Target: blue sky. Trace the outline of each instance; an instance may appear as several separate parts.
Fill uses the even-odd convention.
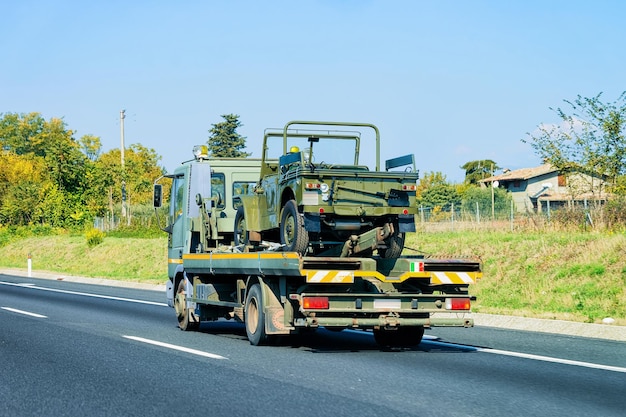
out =
[[[120,147],[120,110],[125,109],[125,145],[139,143],[153,149],[162,157],[161,163],[170,173],[181,161],[190,159],[193,145],[206,142],[211,125],[222,121],[221,114],[238,114],[243,125],[238,132],[247,138],[247,151],[259,158],[264,128],[280,128],[292,120],[323,120],[373,123],[380,128],[383,159],[414,152],[420,172],[441,171],[451,182],[462,182],[464,162],[491,158],[504,168],[516,169],[541,163],[529,145],[521,141],[541,123],[558,123],[553,107],[567,108],[563,100],[602,93],[603,101],[614,101],[624,89],[626,69],[626,3],[621,1],[532,0],[520,1],[394,1],[352,0],[270,1],[21,1],[4,2],[0,16],[0,113],[41,113],[45,118],[62,117],[77,139],[86,133],[101,137],[104,151]]]

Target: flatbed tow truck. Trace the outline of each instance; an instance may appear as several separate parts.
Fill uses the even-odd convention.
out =
[[[215,198],[205,198],[202,193],[211,196],[211,176],[222,170],[238,171],[237,162],[231,160],[226,168],[199,152],[195,159],[182,164],[170,177],[173,181],[168,218],[168,259],[169,279],[166,284],[168,305],[174,308],[180,330],[197,330],[202,322],[211,322],[222,318],[233,319],[245,324],[247,337],[252,345],[270,344],[278,337],[291,335],[324,327],[331,330],[347,329],[372,331],[377,344],[387,347],[409,347],[419,344],[426,328],[438,326],[472,327],[470,285],[483,276],[481,262],[473,258],[435,258],[418,255],[403,255],[395,258],[375,257],[304,256],[299,252],[285,250],[285,245],[269,242],[239,245],[210,237],[222,236],[221,231],[207,230],[218,223],[211,218],[225,215],[216,211]],[[235,192],[229,195],[228,183],[222,190],[223,207],[235,209],[240,203]],[[157,179],[155,186],[155,208],[162,206],[163,190]]]

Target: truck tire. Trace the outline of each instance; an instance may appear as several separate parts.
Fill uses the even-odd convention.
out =
[[[199,329],[200,322],[199,317],[195,315],[193,311],[187,307],[186,298],[186,291],[185,280],[183,279],[178,283],[177,292],[174,301],[174,306],[177,317],[179,328],[184,331],[191,331]]]
[[[270,337],[266,334],[265,327],[265,316],[261,288],[259,284],[255,284],[251,286],[246,298],[245,309],[245,320],[246,333],[250,344],[256,346],[268,343]]]
[[[280,227],[280,234],[281,244],[285,245],[284,251],[297,252],[302,255],[306,254],[308,248],[309,242],[308,232],[305,230],[303,217],[299,214],[295,200],[289,200],[282,209]]]
[[[410,326],[408,327],[399,327],[394,330],[387,330],[379,329],[373,331],[375,342],[382,347],[390,347],[394,348],[403,347],[412,347],[420,344],[424,334],[424,326]]]
[[[234,223],[234,236],[233,238],[235,246],[242,245],[246,245],[249,243],[248,232],[246,225],[244,214],[244,210],[243,206],[239,206],[236,213]]]
[[[382,248],[378,249],[379,255],[383,258],[391,259],[400,257],[402,253],[404,247],[405,235],[404,233],[394,233],[385,240],[386,248]]]

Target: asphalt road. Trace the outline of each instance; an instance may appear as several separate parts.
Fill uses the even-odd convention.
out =
[[[367,332],[330,332],[322,330],[305,337],[287,339],[277,346],[257,347],[249,345],[242,325],[228,321],[203,324],[199,332],[182,332],[177,329],[173,310],[165,306],[163,292],[0,275],[0,416],[132,416],[137,415],[288,416],[623,416],[626,409],[626,342],[483,327],[468,329],[429,329],[423,342],[415,349],[381,350]]]

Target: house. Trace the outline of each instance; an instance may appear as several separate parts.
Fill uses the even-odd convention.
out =
[[[485,187],[493,186],[504,188],[511,193],[517,212],[540,212],[566,206],[570,207],[575,204],[586,204],[590,202],[605,202],[607,195],[605,191],[606,183],[604,176],[574,171],[560,171],[548,163],[537,167],[514,170],[505,170],[502,174],[489,177],[479,181]]]

